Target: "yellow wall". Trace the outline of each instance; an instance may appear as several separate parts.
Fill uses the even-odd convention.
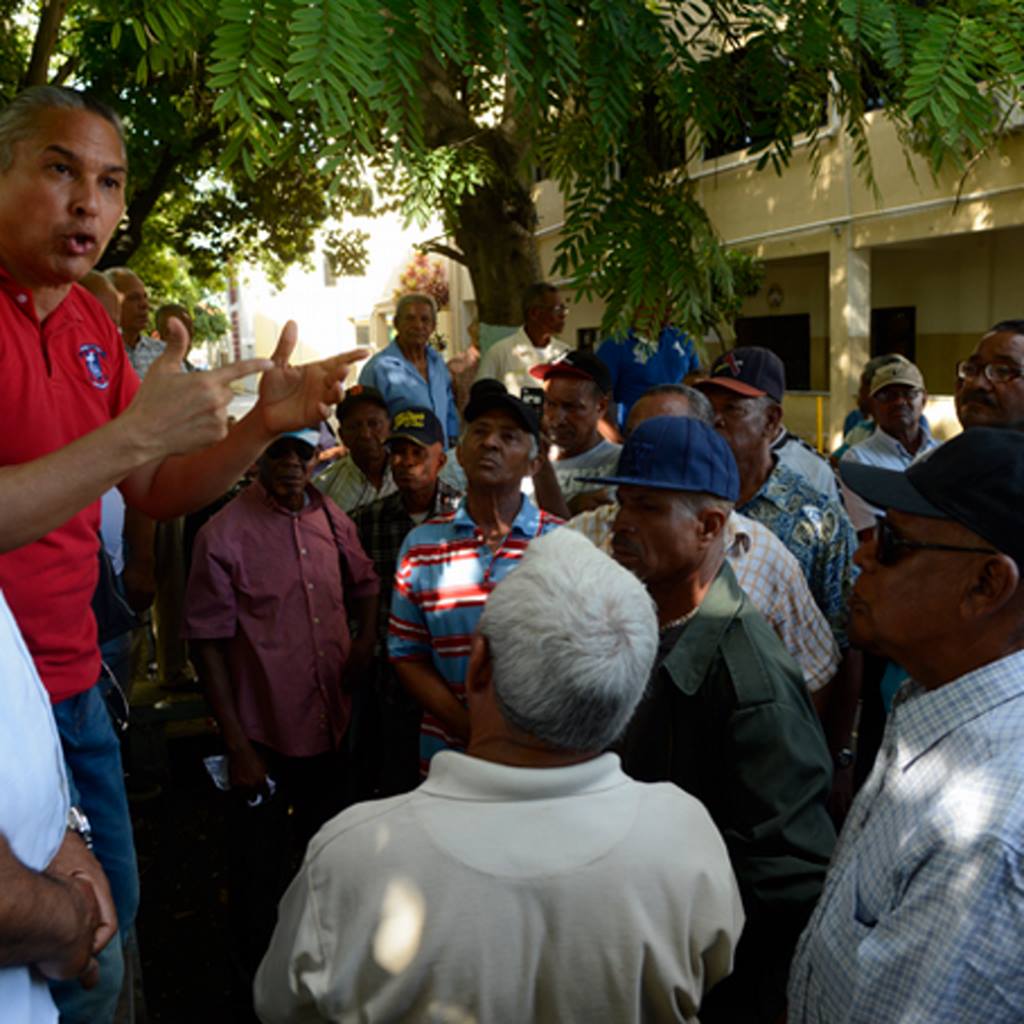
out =
[[[852,252],[870,255],[870,308],[913,306],[916,318],[916,358],[933,399],[929,414],[942,434],[957,429],[950,400],[955,362],[970,353],[985,329],[998,320],[1024,316],[1024,131],[1007,134],[997,150],[977,162],[963,180],[952,166],[933,178],[925,162],[915,157],[908,162],[892,127],[879,112],[868,116],[868,132],[878,193],[874,193],[853,165],[849,140],[837,130],[821,142],[819,173],[812,174],[809,148],[798,141],[789,167],[779,176],[769,169],[756,171],[756,160],[738,152],[708,163],[698,158],[689,164],[698,196],[722,238],[768,261],[764,289],[744,304],[743,316],[811,315],[811,386],[814,391],[830,392],[829,319],[847,307],[834,304],[829,287],[839,238]],[[563,197],[548,180],[533,189],[539,217],[537,242],[542,265],[549,274],[564,215]],[[813,395],[788,395],[785,413],[789,427],[814,442],[817,434],[817,403]],[[598,326],[603,308],[598,301],[573,307],[563,339],[575,344],[577,328]],[[824,398],[824,424],[827,433],[831,400],[841,403],[843,413],[854,406],[853,394],[837,394]],[[775,309],[767,305],[767,288],[780,286],[784,301]],[[862,339],[854,362],[864,359]]]

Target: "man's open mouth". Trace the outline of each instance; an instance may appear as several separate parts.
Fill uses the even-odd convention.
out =
[[[63,236],[66,250],[70,255],[87,255],[92,253],[96,247],[96,239],[94,235],[82,232],[77,232]]]

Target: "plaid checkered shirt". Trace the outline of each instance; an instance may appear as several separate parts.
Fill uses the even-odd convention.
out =
[[[395,493],[357,509],[350,514],[358,532],[364,550],[373,562],[381,582],[377,639],[378,653],[386,653],[392,588],[400,551],[405,538],[416,525],[405,508],[401,494]],[[434,502],[426,519],[446,514],[454,510],[461,496],[460,492],[443,481],[438,479]]]
[[[789,1024],[1019,1024],[1024,1018],[1024,651],[1018,651],[929,692],[908,680],[897,697],[872,774],[855,801],[839,841],[820,901],[799,943],[789,978]]]

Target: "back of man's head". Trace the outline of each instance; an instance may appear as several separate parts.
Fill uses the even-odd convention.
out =
[[[559,529],[532,542],[517,569],[491,593],[478,628],[488,641],[493,668],[493,687],[500,711],[508,724],[560,751],[599,753],[622,733],[645,689],[657,650],[658,630],[655,609],[641,582],[574,531]]]

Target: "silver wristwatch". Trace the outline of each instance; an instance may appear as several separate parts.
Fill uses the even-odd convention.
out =
[[[84,812],[77,806],[73,805],[69,807],[67,819],[67,829],[76,833],[82,839],[89,851],[93,850],[92,830],[88,819]]]

